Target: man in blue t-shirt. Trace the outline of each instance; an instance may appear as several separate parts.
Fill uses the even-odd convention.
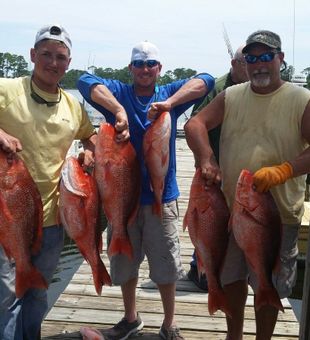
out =
[[[145,254],[149,262],[150,272],[150,278],[156,283],[161,294],[164,312],[164,318],[160,333],[162,339],[184,339],[176,326],[174,318],[176,281],[183,275],[183,270],[181,265],[178,232],[178,219],[177,200],[179,193],[176,178],[176,141],[177,119],[191,106],[200,102],[214,87],[214,78],[208,74],[200,74],[193,78],[178,81],[162,86],[156,84],[162,67],[157,47],[149,42],[145,41],[136,45],[133,49],[129,69],[134,83],[129,85],[116,80],[105,79],[86,73],[79,78],[78,87],[85,100],[103,114],[109,123],[115,125],[115,117],[122,116],[126,113],[128,121],[123,122],[129,125],[130,139],[137,153],[140,162],[142,177],[142,189],[140,205],[138,216],[133,226],[128,230],[130,239],[134,250],[134,258],[131,262],[125,255],[116,255],[111,258],[111,277],[114,285],[121,285],[125,310],[124,318],[112,328],[104,332],[105,339],[116,339],[125,338],[143,328],[143,323],[136,310],[135,292],[138,279],[138,271]],[[171,137],[169,143],[170,155],[168,171],[165,180],[165,185],[162,200],[162,219],[152,213],[152,205],[154,201],[154,195],[151,189],[149,175],[143,160],[143,135],[153,120],[163,111],[170,111],[171,121]],[[118,102],[117,106],[111,99],[111,92]]]

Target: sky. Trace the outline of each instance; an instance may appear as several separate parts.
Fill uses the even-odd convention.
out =
[[[223,27],[225,27],[231,46],[234,51],[242,44],[251,33],[259,29],[266,29],[278,33],[282,40],[282,46],[287,64],[295,66],[295,74],[310,66],[310,0],[219,0],[215,1],[203,0],[83,0],[11,0],[2,2],[0,14],[0,52],[22,55],[30,65],[29,50],[33,46],[36,33],[42,26],[52,23],[58,23],[64,26],[69,33],[73,44],[70,69],[86,70],[91,66],[119,69],[128,65],[130,58],[132,47],[140,41],[147,40],[155,44],[159,49],[163,66],[162,73],[179,68],[190,68],[199,72],[207,72],[218,78],[227,72],[230,66],[230,58],[223,36]]]

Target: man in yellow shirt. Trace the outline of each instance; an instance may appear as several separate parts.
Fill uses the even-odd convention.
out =
[[[60,25],[49,25],[41,28],[36,35],[34,47],[30,49],[31,60],[34,64],[33,76],[11,79],[0,78],[0,148],[7,153],[8,160],[17,152],[24,162],[38,187],[43,202],[44,222],[42,247],[39,254],[32,258],[33,263],[49,283],[56,268],[63,245],[63,228],[57,225],[56,218],[58,206],[58,185],[60,178],[60,172],[68,150],[74,139],[81,139],[85,152],[84,165],[89,166],[94,162],[93,154],[96,137],[95,131],[85,111],[76,98],[60,88],[58,84],[68,68],[71,60],[71,41],[67,31]],[[35,340],[40,338],[40,327],[47,308],[47,295],[44,289],[29,289],[22,298],[17,299],[15,295],[15,264],[9,261],[0,245],[0,339],[5,340]],[[119,131],[119,140],[128,139],[127,116],[121,111],[114,111]]]
[[[284,53],[281,49],[281,38],[271,31],[262,30],[253,33],[249,36],[243,49],[250,82],[230,87],[221,93],[208,105],[187,123],[185,127],[186,137],[190,147],[194,153],[196,161],[206,179],[206,185],[222,182],[222,186],[228,205],[232,208],[237,180],[242,169],[247,169],[254,173],[254,184],[258,192],[264,192],[270,189],[280,212],[283,229],[280,255],[281,265],[278,272],[273,278],[273,283],[281,299],[290,295],[296,279],[296,267],[298,231],[302,219],[305,187],[305,174],[309,173],[310,165],[310,94],[308,90],[283,81],[280,76],[281,65],[284,61]],[[255,293],[257,284],[255,277],[250,274],[244,256],[231,233],[227,254],[221,278],[231,311],[231,317],[226,317],[228,330],[227,340],[242,340],[244,311],[247,296],[248,280]],[[256,340],[271,339],[278,315],[278,309],[271,305],[266,305],[255,311],[256,321]],[[222,123],[220,142],[220,157],[218,166],[208,141],[208,130],[215,128]]]

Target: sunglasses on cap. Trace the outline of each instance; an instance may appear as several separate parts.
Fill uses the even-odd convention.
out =
[[[145,60],[147,61],[139,60],[135,60],[131,63],[134,67],[138,68],[142,68],[146,66],[149,68],[152,68],[158,65],[159,63],[158,61],[154,60]]]
[[[258,61],[263,62],[269,62],[273,60],[276,54],[280,53],[278,52],[269,52],[262,54],[258,56],[248,54],[244,57],[246,62],[249,64],[254,64],[258,62]]]

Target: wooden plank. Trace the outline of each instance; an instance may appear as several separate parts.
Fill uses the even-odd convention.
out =
[[[45,328],[50,335],[43,339],[50,340],[55,340],[59,339],[64,340],[81,339],[80,334],[78,331],[79,327],[84,326],[90,326],[87,324],[80,324],[72,323],[68,324],[63,322],[53,322],[45,321]],[[225,339],[226,334],[219,332],[204,332],[192,330],[190,331],[184,330],[181,331],[186,340],[221,340]],[[160,337],[158,336],[159,328],[154,328],[145,326],[142,332],[135,336],[131,336],[129,340],[141,340],[141,338],[144,340],[160,340]],[[274,336],[273,339],[276,340],[296,340],[296,337],[286,336]],[[254,340],[254,336],[251,334],[244,334],[243,339],[246,340]],[[93,327],[102,330],[105,328],[102,324],[96,324],[96,323],[91,326]]]
[[[54,306],[68,308],[77,308],[90,309],[96,307],[97,310],[108,310],[113,309],[123,311],[124,309],[121,298],[118,300],[108,294],[101,297],[91,295],[78,295],[62,294],[60,298],[59,298]],[[205,301],[201,297],[201,301],[195,304],[195,309],[192,308],[194,302],[185,302],[181,300],[176,301],[176,315],[180,315],[184,314],[203,317],[208,316],[207,303],[207,295]],[[150,300],[141,298],[142,299],[137,300],[137,310],[141,312],[155,313],[162,314],[162,304],[159,295],[157,300],[153,299],[151,304],[146,302]],[[292,322],[297,321],[293,312],[289,307],[285,311],[285,313],[279,313],[279,321]],[[247,303],[245,316],[249,319],[254,319],[254,311],[253,304]],[[213,316],[219,318],[224,318],[225,316],[222,312],[218,312]]]
[[[94,307],[90,309],[76,308],[66,308],[55,306],[45,319],[56,321],[69,321],[74,320],[74,322],[91,324],[96,323],[109,325],[113,325],[123,317],[123,311],[115,310],[110,310],[107,312],[99,312]],[[176,317],[176,321],[182,326],[182,330],[218,331],[223,333],[226,332],[226,324],[223,319],[212,316],[203,316],[195,315],[195,316],[183,314],[178,314]],[[297,336],[299,331],[299,326],[294,322],[287,322],[283,321],[277,323],[274,332],[275,335],[280,335]],[[154,313],[139,312],[142,319],[149,327],[160,327],[162,322],[163,315],[160,312],[158,316],[154,318]],[[244,324],[244,332],[249,333],[255,329],[255,320],[248,318]]]

